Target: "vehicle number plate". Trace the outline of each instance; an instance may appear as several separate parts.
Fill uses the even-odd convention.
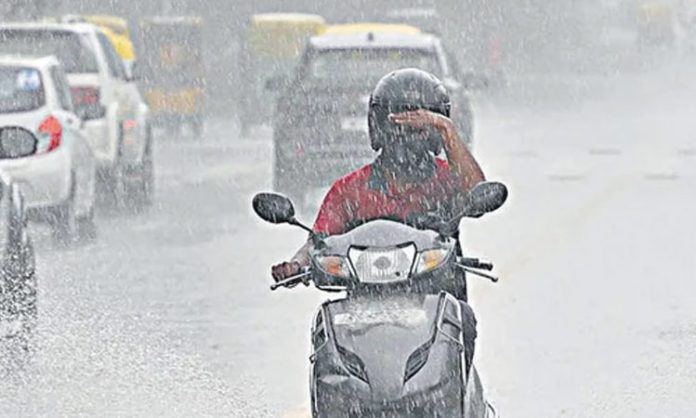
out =
[[[355,326],[359,325],[366,326],[372,325],[393,324],[399,326],[415,328],[425,323],[427,320],[425,311],[413,309],[400,309],[392,311],[371,311],[365,312],[343,313],[335,315],[334,320],[334,324],[338,326]]]

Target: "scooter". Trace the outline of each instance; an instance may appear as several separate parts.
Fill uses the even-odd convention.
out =
[[[486,397],[475,366],[466,364],[462,303],[453,296],[452,286],[461,270],[497,281],[496,277],[484,272],[494,269],[492,263],[456,255],[457,241],[452,235],[462,217],[477,217],[500,208],[507,198],[507,189],[502,183],[484,182],[473,188],[467,197],[463,212],[452,220],[433,222],[425,229],[390,220],[372,220],[342,235],[327,237],[320,236],[296,220],[292,202],[284,196],[270,193],[258,193],[253,200],[253,209],[264,220],[276,224],[285,223],[298,226],[308,231],[312,240],[311,265],[298,275],[273,284],[271,290],[312,283],[316,288],[329,292],[344,292],[345,297],[323,303],[314,319],[311,334],[311,406],[313,418],[403,417],[474,418],[493,418],[499,415]]]

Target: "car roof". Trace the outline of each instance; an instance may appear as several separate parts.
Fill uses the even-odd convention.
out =
[[[262,13],[252,15],[250,20],[254,23],[271,22],[306,22],[310,21],[324,24],[325,20],[322,16],[316,14],[298,13]]]
[[[58,65],[58,60],[53,55],[38,57],[23,55],[0,55],[0,66],[18,66],[40,68],[46,68]]]
[[[120,27],[124,29],[128,27],[128,23],[126,19],[117,16],[109,15],[85,15],[84,17],[87,22],[93,23],[98,25],[102,24],[106,24]]]
[[[344,35],[366,33],[373,32],[371,33],[417,34],[422,33],[420,29],[414,26],[404,24],[390,23],[374,23],[366,22],[364,23],[360,23],[338,24],[329,26],[324,34],[327,35]]]
[[[440,39],[431,34],[417,33],[360,32],[348,34],[315,36],[310,39],[310,45],[316,49],[345,49],[360,48],[364,49],[371,48],[397,48],[420,49],[433,49],[437,44]]]
[[[89,33],[97,29],[95,25],[88,23],[61,23],[50,21],[46,21],[42,22],[6,22],[0,23],[0,29],[36,30],[43,30],[60,31],[80,33]]]

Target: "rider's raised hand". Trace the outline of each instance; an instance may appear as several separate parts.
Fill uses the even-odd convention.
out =
[[[449,122],[449,119],[442,115],[425,109],[420,109],[416,110],[390,114],[389,119],[392,123],[408,126],[419,129],[430,127],[434,127],[436,128],[445,123]]]

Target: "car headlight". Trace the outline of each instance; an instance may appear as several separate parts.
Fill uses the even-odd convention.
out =
[[[440,267],[447,259],[452,248],[438,248],[424,251],[419,253],[417,259],[414,270],[414,274],[420,274],[432,271]]]
[[[417,248],[412,244],[403,247],[383,248],[375,248],[359,249],[354,247],[350,249],[348,254],[358,279],[364,283],[386,283],[407,280],[412,267]]]
[[[322,270],[329,275],[347,279],[351,277],[351,270],[348,261],[345,257],[339,256],[317,256],[315,259]]]

